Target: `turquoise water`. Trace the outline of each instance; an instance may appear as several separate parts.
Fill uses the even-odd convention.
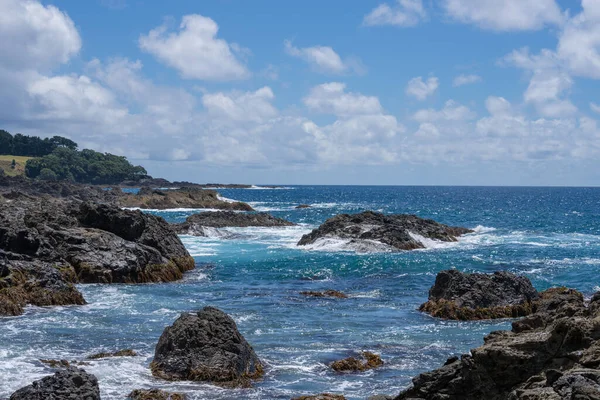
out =
[[[363,399],[377,393],[395,394],[410,383],[410,377],[441,365],[450,355],[459,355],[483,343],[483,335],[492,330],[509,328],[510,320],[491,322],[451,322],[435,320],[415,310],[425,299],[438,271],[449,268],[483,272],[507,270],[528,276],[539,290],[560,284],[576,288],[588,295],[599,289],[600,247],[600,188],[365,187],[294,187],[275,190],[218,190],[224,198],[250,202],[258,211],[265,211],[301,224],[290,228],[246,228],[215,230],[209,238],[182,236],[182,240],[197,262],[197,268],[178,283],[143,285],[80,285],[80,289],[90,304],[81,307],[29,308],[24,316],[0,319],[0,398],[7,397],[16,389],[53,372],[36,360],[43,358],[81,359],[97,351],[135,348],[140,357],[97,360],[85,368],[99,377],[103,399],[122,399],[134,388],[155,387],[186,392],[193,399],[288,399],[293,396],[326,391],[346,394],[349,399]],[[148,369],[156,343],[164,327],[172,323],[181,312],[199,309],[206,305],[217,306],[235,318],[239,328],[268,366],[265,378],[248,390],[224,390],[209,385],[167,383],[153,379]],[[344,242],[328,242],[305,249],[294,246],[301,236],[334,214],[359,212],[368,209],[389,213],[412,213],[446,223],[474,228],[477,232],[466,236],[457,243],[429,243],[429,249],[410,252],[356,254]],[[380,353],[386,364],[378,370],[352,375],[334,373],[327,364],[365,349]],[[340,289],[352,296],[346,300],[308,299],[297,294],[302,290]],[[150,211],[172,222],[184,220],[193,210]],[[293,208],[300,203],[313,204],[313,208],[300,210]]]

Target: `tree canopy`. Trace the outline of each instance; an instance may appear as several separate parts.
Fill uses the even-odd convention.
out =
[[[125,157],[106,153],[102,153],[87,149],[79,151],[66,147],[58,147],[52,153],[45,156],[27,161],[25,169],[26,175],[31,178],[45,180],[64,180],[81,183],[100,184],[117,184],[127,180],[138,180],[147,176],[146,170],[140,166],[133,166]]]
[[[73,150],[77,149],[78,145],[73,141],[67,138],[59,136],[54,136],[51,138],[42,138],[35,136],[28,136],[20,134],[11,135],[10,133],[4,130],[0,130],[0,155],[9,155],[33,157],[41,157],[50,154],[55,150],[59,148],[65,148]]]

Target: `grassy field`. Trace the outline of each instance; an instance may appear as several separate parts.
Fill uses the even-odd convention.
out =
[[[24,175],[25,171],[25,165],[27,161],[33,157],[29,157],[6,155],[0,155],[0,169],[4,170],[6,175],[11,176]],[[15,160],[16,164],[15,169],[11,168],[12,160]]]

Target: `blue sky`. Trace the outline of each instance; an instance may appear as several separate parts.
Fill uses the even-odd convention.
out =
[[[599,184],[600,129],[596,121],[600,116],[600,1],[504,0],[273,1],[208,0],[204,1],[94,0],[0,0],[0,84],[0,126],[14,133],[69,136],[85,147],[121,154],[146,167],[151,174],[177,180],[301,184],[592,185]]]

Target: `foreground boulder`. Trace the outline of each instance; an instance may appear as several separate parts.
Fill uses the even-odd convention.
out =
[[[69,277],[72,282],[91,283],[132,283],[173,281],[181,278],[184,272],[194,268],[195,263],[176,234],[164,219],[136,211],[123,210],[111,205],[51,198],[33,198],[22,196],[17,199],[6,199],[0,203],[0,250],[26,258],[53,264],[60,268],[63,276]]]
[[[483,274],[477,273],[469,274],[454,270],[447,270],[438,273],[435,283],[429,291],[429,300],[420,306],[419,310],[439,318],[458,320],[472,320],[502,318],[515,318],[531,314],[533,310],[533,302],[538,299],[538,293],[527,278],[518,276],[508,272],[496,272],[492,274]]]
[[[124,207],[136,207],[144,209],[161,209],[184,208],[204,208],[224,210],[254,211],[252,207],[246,203],[226,201],[221,199],[216,191],[191,187],[186,187],[170,190],[158,190],[145,187],[136,194],[129,194],[122,196],[118,199],[119,204]]]
[[[154,376],[160,378],[174,381],[183,380],[208,382],[225,387],[249,387],[252,380],[260,378],[263,374],[263,366],[253,349],[239,332],[235,323],[227,314],[213,307],[207,307],[196,313],[186,313],[181,315],[172,326],[166,328],[160,338],[155,350],[155,357],[151,364],[151,369]]]
[[[220,211],[216,212],[203,212],[189,216],[184,223],[178,224],[174,224],[173,227],[178,234],[186,234],[198,236],[206,236],[205,227],[217,228],[232,227],[271,227],[294,226],[295,224],[286,220],[275,217],[267,213],[253,213],[249,214],[230,211]]]
[[[26,305],[45,306],[70,305],[82,305],[86,303],[82,295],[69,280],[69,276],[63,272],[68,266],[37,261],[25,256],[5,252],[0,249],[0,316],[14,316],[22,314]]]
[[[365,246],[376,244],[384,245],[387,250],[409,250],[425,248],[424,239],[430,239],[447,242],[455,242],[459,236],[473,231],[466,228],[448,226],[428,219],[420,218],[414,215],[399,214],[395,215],[387,215],[371,211],[366,211],[359,214],[341,214],[327,220],[318,228],[303,236],[298,243],[299,246],[313,244],[320,240],[335,239],[343,239],[348,241],[350,245]]]
[[[573,290],[558,287],[540,293],[534,313],[514,323],[511,331],[494,331],[484,339],[484,345],[471,351],[469,355],[451,358],[439,369],[422,374],[413,379],[413,387],[396,396],[396,400],[435,400],[439,399],[452,400],[488,399],[493,400],[552,400],[567,399],[590,400],[600,398],[600,295],[596,294],[586,308],[582,294]]]
[[[11,395],[10,400],[44,400],[48,399],[57,400],[100,400],[100,393],[97,378],[93,375],[87,373],[82,369],[71,367],[57,371],[54,375],[43,378],[26,387],[20,389]]]

